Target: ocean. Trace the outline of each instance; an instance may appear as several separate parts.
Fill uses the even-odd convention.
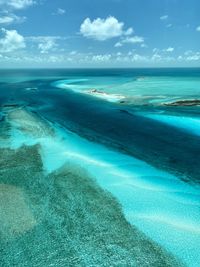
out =
[[[44,69],[0,70],[0,234],[0,265],[5,266],[188,266],[199,266],[200,258],[200,98],[200,68],[162,68],[160,69]]]

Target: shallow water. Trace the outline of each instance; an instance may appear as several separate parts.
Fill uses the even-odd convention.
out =
[[[173,99],[175,87],[183,85],[184,93],[176,93],[176,97],[183,98],[197,97],[200,70],[165,70],[88,70],[22,71],[12,76],[13,70],[7,76],[11,75],[13,81],[0,84],[1,95],[0,99],[2,116],[0,123],[1,138],[0,143],[1,154],[0,163],[1,232],[2,258],[3,266],[17,265],[26,267],[29,261],[34,266],[103,266],[175,266],[179,265],[197,266],[200,261],[199,253],[200,235],[200,198],[199,179],[200,141],[199,107],[167,107],[162,105],[163,99]],[[102,98],[80,91],[94,88],[113,95],[125,95],[127,102],[113,101],[108,97]],[[145,89],[137,87],[140,81]],[[134,85],[136,89],[136,94],[130,89]],[[153,82],[150,89],[147,80]],[[29,77],[26,81],[22,81],[22,77]]]

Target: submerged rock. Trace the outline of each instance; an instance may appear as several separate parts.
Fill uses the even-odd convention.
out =
[[[173,102],[168,103],[164,103],[165,106],[200,106],[200,100],[198,99],[194,99],[192,100],[180,100]]]
[[[20,104],[16,103],[5,103],[7,104],[3,104],[2,107],[5,108],[16,108],[22,106]]]

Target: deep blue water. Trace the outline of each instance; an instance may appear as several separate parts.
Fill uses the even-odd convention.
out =
[[[8,79],[8,83],[1,83],[1,105],[4,102],[24,102],[26,106],[46,117],[50,120],[58,122],[81,135],[96,142],[105,143],[109,146],[116,147],[124,152],[144,160],[156,166],[178,173],[181,179],[199,182],[200,172],[199,168],[200,154],[199,155],[200,147],[199,136],[194,135],[192,132],[187,132],[178,127],[174,127],[141,115],[144,110],[146,113],[157,112],[165,112],[173,115],[195,117],[199,118],[199,107],[171,107],[140,105],[119,105],[86,95],[75,93],[72,91],[55,88],[51,85],[53,81],[71,77],[79,79],[81,77],[100,77],[102,83],[105,84],[104,77],[109,77],[112,83],[113,77],[120,82],[123,79],[141,76],[148,76],[156,78],[163,76],[171,78],[172,77],[179,79],[187,77],[200,79],[200,69],[114,69],[102,70],[94,69],[92,70],[18,70],[1,71],[0,75],[1,79]],[[9,83],[10,76],[15,80],[21,79],[26,81]],[[29,87],[39,89],[36,91],[25,91]],[[192,89],[189,95],[192,94]]]

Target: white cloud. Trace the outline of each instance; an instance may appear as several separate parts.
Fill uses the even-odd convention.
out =
[[[189,61],[196,61],[200,60],[200,53],[196,53],[196,54],[186,57],[186,60]]]
[[[172,24],[168,24],[167,23],[166,28],[171,28],[172,26]]]
[[[195,52],[191,50],[189,50],[185,52],[184,55],[185,55],[184,59],[187,61],[196,61],[200,60],[200,52]]]
[[[131,63],[131,60],[129,56],[118,56],[115,60],[118,62],[120,62],[120,64],[127,63],[129,63],[127,64]]]
[[[161,61],[162,59],[161,55],[160,55],[156,53],[154,54],[153,55],[151,58],[152,61]]]
[[[3,32],[4,37],[0,39],[0,52],[5,53],[7,52],[11,52],[16,50],[21,49],[26,47],[25,40],[23,36],[19,34],[16,30],[7,30],[3,28],[2,30],[1,28],[2,34]]]
[[[13,9],[23,9],[28,7],[36,3],[34,0],[0,0],[0,6],[1,6]]]
[[[123,46],[121,42],[117,42],[114,46],[114,47],[119,48],[117,47],[122,47]]]
[[[149,60],[148,57],[137,54],[134,54],[132,58],[132,61],[141,62],[145,62]]]
[[[6,54],[0,52],[1,63],[3,67],[5,63],[10,65],[14,64],[19,63],[19,66],[24,66],[24,62],[29,66],[52,66],[70,66],[105,66],[109,67],[114,65],[119,66],[157,66],[168,66],[169,63],[181,65],[179,64],[199,64],[200,60],[200,51],[191,51],[187,56],[183,54],[176,57],[166,54],[161,54],[163,50],[160,50],[160,53],[154,53],[151,55],[147,55],[139,54],[134,50],[125,53],[116,52],[111,54],[103,54],[83,53],[80,52],[74,53],[74,51],[62,54],[56,52],[52,54],[48,53],[32,53],[27,54],[26,52]]]
[[[47,58],[49,59],[46,59],[47,62],[54,63],[59,63],[63,61],[64,60],[62,55],[51,55]]]
[[[41,42],[45,42],[49,40],[49,39],[56,40],[63,40],[67,39],[65,37],[57,36],[30,36],[25,38],[30,41],[32,41],[37,43]]]
[[[123,43],[130,43],[134,44],[139,43],[143,43],[144,42],[144,38],[139,36],[133,36],[131,37],[127,37],[122,40]]]
[[[53,15],[64,15],[66,12],[66,10],[61,8],[57,8],[56,12],[54,13],[51,14]]]
[[[80,33],[85,37],[93,39],[100,41],[104,41],[115,37],[120,37],[119,41],[115,43],[114,47],[118,48],[123,46],[124,44],[129,43],[134,44],[138,43],[142,43],[144,42],[144,38],[140,36],[133,35],[134,31],[132,27],[131,27],[126,30],[124,30],[124,23],[119,21],[114,17],[111,16],[105,19],[98,18],[92,21],[91,22],[90,18],[86,18],[83,22],[80,27]]]
[[[0,0],[0,24],[4,24],[4,25],[8,24],[17,23],[21,23],[25,21],[26,19],[26,17],[21,17],[17,16],[14,14],[13,13],[14,10],[19,10],[24,9],[36,3],[36,1],[34,0]]]
[[[118,42],[113,46],[117,48],[120,47],[122,47],[124,43],[125,44],[136,44],[141,43],[141,47],[145,48],[146,47],[148,46],[145,44],[143,44],[144,40],[144,38],[140,36],[131,36],[125,37],[123,36],[120,41],[121,42]]]
[[[147,48],[148,46],[146,44],[142,43],[141,46],[141,48]]]
[[[49,53],[51,51],[55,51],[58,46],[57,40],[66,40],[66,38],[65,37],[55,36],[28,36],[30,37],[26,37],[26,41],[30,42],[31,43],[36,43],[38,50],[39,48],[40,53],[45,54]]]
[[[0,24],[9,25],[7,24],[17,23],[21,23],[25,21],[26,19],[26,17],[20,17],[13,14],[9,14],[7,15],[2,15],[0,18]]]
[[[168,15],[164,15],[160,17],[160,20],[167,20],[168,19]]]
[[[132,27],[128,28],[124,33],[124,35],[130,35],[134,33],[134,31]]]
[[[153,48],[152,52],[153,50],[153,53],[155,53],[159,52],[159,49],[157,48]]]
[[[109,54],[105,54],[103,55],[95,55],[92,57],[92,61],[99,62],[107,62],[111,59],[111,55]]]
[[[46,36],[44,37],[39,37],[34,40],[36,40],[40,43],[38,43],[38,48],[42,54],[49,53],[49,51],[55,50],[58,45],[56,42],[57,39],[59,39],[59,37],[50,36]]]
[[[66,12],[67,11],[61,8],[58,8],[57,10],[57,14],[60,15],[64,15]]]
[[[196,31],[199,31],[200,33],[200,27],[199,25],[196,29]]]
[[[71,51],[70,54],[70,55],[75,56],[73,55],[77,55],[77,51],[73,50],[75,51]]]
[[[188,51],[185,51],[183,55],[179,55],[177,59],[178,59],[178,60],[183,62],[184,61],[200,61],[200,52],[197,51],[195,52],[191,50],[186,50]]]
[[[14,21],[13,17],[9,16],[4,16],[0,17],[0,24],[9,24],[13,22]]]
[[[169,48],[162,50],[165,52],[173,52],[174,50],[174,48],[172,47],[167,47]]]
[[[45,53],[47,53],[57,47],[57,45],[55,41],[56,40],[50,39],[49,40],[47,39],[46,41],[38,44],[38,48],[42,54]]]
[[[98,18],[92,21],[91,22],[90,18],[86,18],[81,25],[80,29],[80,33],[85,37],[98,40],[100,41],[104,41],[112,38],[121,36],[123,33],[123,29],[124,23],[122,22],[120,22],[114,17],[111,16],[105,19]]]
[[[184,55],[187,56],[192,54],[194,52],[192,50],[188,50],[184,52]]]

